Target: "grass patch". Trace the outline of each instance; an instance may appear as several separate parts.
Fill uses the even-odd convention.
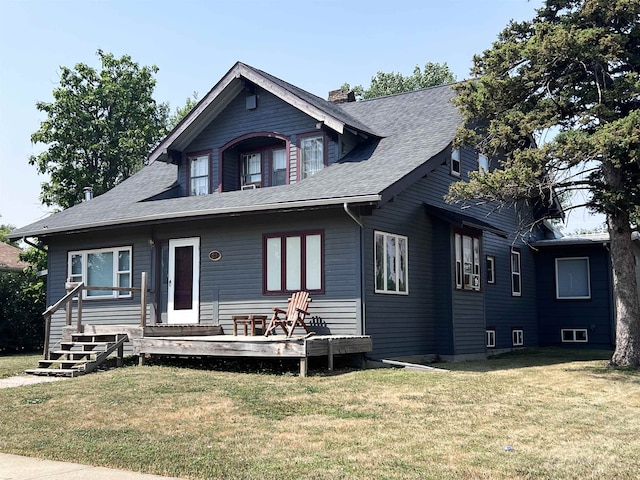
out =
[[[114,369],[65,381],[0,390],[0,451],[194,479],[308,478],[312,479],[547,478],[637,478],[640,473],[640,372],[606,369],[609,352],[550,350],[529,351],[478,362],[443,364],[451,373],[419,373],[396,369],[341,372],[333,375],[316,374],[304,379],[270,366],[257,365],[247,373],[238,373],[235,368],[214,371],[206,362],[189,369],[185,363],[159,363],[151,366]],[[0,357],[0,372],[5,360],[12,357]]]
[[[22,374],[27,369],[36,367],[38,363],[38,360],[42,359],[42,354],[16,354],[14,355],[0,355],[0,379]]]

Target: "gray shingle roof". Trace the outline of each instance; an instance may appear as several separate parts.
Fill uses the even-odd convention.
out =
[[[461,117],[451,102],[454,93],[448,85],[360,102],[324,105],[325,101],[269,75],[271,81],[280,83],[294,94],[336,111],[350,126],[362,125],[362,131],[379,132],[384,138],[372,138],[349,153],[346,157],[311,177],[294,184],[247,191],[224,192],[201,196],[174,198],[150,201],[145,200],[165,192],[176,183],[177,166],[155,161],[105,194],[12,232],[11,237],[30,236],[177,217],[188,217],[280,209],[306,206],[340,204],[344,202],[377,202],[385,190],[407,177],[431,158],[449,146],[461,121]]]

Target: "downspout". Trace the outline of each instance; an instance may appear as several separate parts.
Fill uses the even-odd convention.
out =
[[[366,335],[366,325],[365,284],[365,269],[364,262],[365,258],[364,243],[364,224],[349,208],[347,202],[343,202],[343,208],[346,214],[356,222],[360,228],[360,270],[361,308],[360,306],[361,314],[361,334]]]
[[[38,245],[31,242],[26,238],[28,237],[23,237],[21,240],[26,244],[41,251],[45,253],[47,253],[47,249],[45,249]]]

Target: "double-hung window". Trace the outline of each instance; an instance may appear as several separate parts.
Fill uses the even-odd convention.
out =
[[[489,256],[489,254],[486,258],[487,282],[489,284],[495,284],[496,282],[495,261],[495,257],[493,256]]]
[[[404,236],[388,233],[376,231],[374,235],[374,241],[375,293],[408,294],[408,239]]]
[[[512,249],[510,257],[511,261],[511,285],[512,296],[522,296],[522,286],[521,263],[521,256],[520,251],[516,249]]]
[[[71,282],[83,282],[88,286],[121,287],[131,287],[132,266],[131,261],[131,247],[112,248],[68,252],[68,276]],[[85,290],[85,298],[128,298],[132,296],[131,291]]]
[[[325,166],[325,154],[324,135],[318,135],[316,136],[307,136],[300,138],[299,143],[300,179],[303,179],[309,177],[322,170]]]
[[[471,290],[480,291],[480,241],[479,237],[472,236],[458,233],[455,233],[455,240],[454,244],[455,254],[455,283],[457,289]]]
[[[187,159],[189,167],[189,195],[194,196],[205,195],[210,193],[210,173],[209,169],[210,161],[210,155],[207,153],[199,155],[187,156]]]
[[[323,290],[323,264],[324,235],[322,231],[315,232],[270,234],[264,236],[264,293],[273,293],[294,292],[300,290],[320,292]]]
[[[286,149],[282,148],[283,149],[278,149],[272,150],[272,160],[271,183],[272,186],[283,185],[287,184],[287,170]]]
[[[451,162],[450,173],[455,176],[461,176],[461,151],[458,147],[458,149],[452,150],[451,156]]]
[[[260,152],[254,152],[252,153],[245,153],[241,155],[242,172],[241,181],[241,186],[246,187],[253,186],[254,188],[262,185],[262,157]]]
[[[574,258],[555,258],[556,288],[556,298],[565,300],[584,299],[591,299],[590,284],[589,261],[588,257],[578,257]]]

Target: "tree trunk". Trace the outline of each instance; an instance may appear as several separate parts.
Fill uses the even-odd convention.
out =
[[[610,238],[610,251],[613,280],[613,289],[616,319],[616,348],[610,362],[610,366],[635,367],[640,367],[640,303],[638,299],[632,244],[631,231],[628,212],[616,212],[616,214],[607,214],[607,221]]]

